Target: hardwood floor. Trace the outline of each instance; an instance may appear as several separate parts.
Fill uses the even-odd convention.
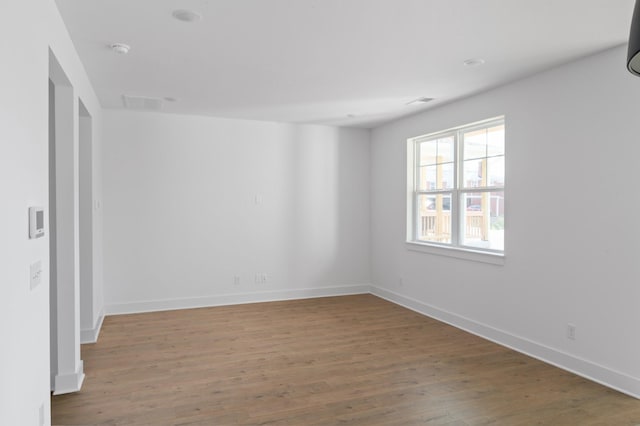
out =
[[[106,317],[98,343],[81,348],[87,378],[80,393],[52,397],[53,425],[415,425],[640,425],[640,401],[370,295],[359,295]]]

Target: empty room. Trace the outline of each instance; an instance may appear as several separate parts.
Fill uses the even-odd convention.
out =
[[[0,78],[0,426],[85,425],[640,425],[640,202],[639,191],[640,7],[632,0],[4,0],[0,6],[0,34],[3,56]]]

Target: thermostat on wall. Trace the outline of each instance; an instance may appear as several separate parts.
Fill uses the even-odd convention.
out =
[[[29,207],[29,238],[32,239],[38,238],[44,236],[44,207]]]

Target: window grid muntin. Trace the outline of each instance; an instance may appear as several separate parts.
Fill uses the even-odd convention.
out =
[[[475,157],[465,158],[464,152],[465,146],[465,140],[464,135],[475,131],[484,129],[487,134],[489,129],[502,126],[504,128],[505,123],[504,118],[499,118],[490,120],[466,127],[464,126],[457,129],[457,133],[459,136],[459,146],[460,154],[456,159],[457,172],[460,184],[455,188],[458,189],[486,188],[490,185],[466,186],[466,182],[464,179],[465,163],[477,160],[486,160],[488,164],[489,158],[497,158],[501,157],[506,158],[506,147],[503,146],[502,154],[488,156],[489,150],[488,135],[485,141],[485,155],[480,157]],[[485,174],[487,174],[486,178],[489,179],[488,167]],[[500,187],[504,188],[504,184]]]
[[[457,170],[456,166],[457,162],[456,150],[457,142],[457,132],[442,132],[430,137],[414,141],[415,157],[415,181],[417,184],[414,188],[421,191],[450,190],[457,187]],[[422,186],[421,174],[423,170],[431,167],[435,167],[435,180],[433,189],[420,189]],[[453,139],[453,154],[450,161],[439,161],[439,155],[442,143],[440,142],[449,138]],[[435,161],[432,163],[422,163],[423,145],[430,142],[435,142],[436,149],[435,154]],[[442,188],[438,188],[438,177],[443,183],[444,166],[451,165],[453,169],[452,175],[453,181],[448,183],[447,187],[441,184]],[[427,179],[424,180],[426,185]]]

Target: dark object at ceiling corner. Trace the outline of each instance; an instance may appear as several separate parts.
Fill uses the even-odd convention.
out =
[[[640,0],[636,0],[631,26],[629,40],[627,62],[627,67],[630,72],[636,76],[640,76]]]

